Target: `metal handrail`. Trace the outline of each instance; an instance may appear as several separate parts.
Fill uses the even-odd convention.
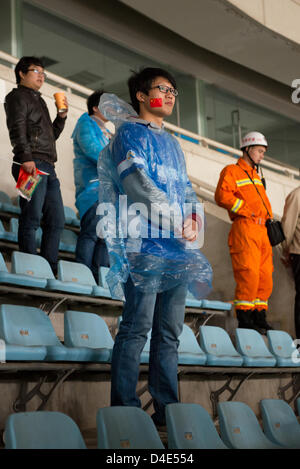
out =
[[[180,134],[178,136],[182,135],[198,141],[202,146],[207,148],[212,147],[218,150],[222,150],[231,155],[238,157],[242,157],[242,152],[234,148],[202,136],[198,134],[181,128],[171,123],[165,122],[165,127],[172,132]],[[47,71],[47,77],[51,80],[66,87],[68,92],[72,93],[73,90],[88,96],[95,91],[53,73]],[[300,177],[300,169],[282,166],[284,164],[278,164],[268,160],[267,156],[262,163],[262,166],[268,169],[277,171],[289,177]],[[0,50],[0,59],[12,64],[16,64],[19,60],[19,59]]]

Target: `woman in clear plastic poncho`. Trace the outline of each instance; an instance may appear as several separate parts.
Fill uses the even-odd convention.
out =
[[[99,235],[104,237],[108,248],[111,267],[107,279],[113,298],[122,298],[123,294],[122,284],[126,282],[130,274],[134,285],[143,292],[161,292],[182,284],[187,284],[190,291],[197,299],[204,298],[211,289],[212,271],[210,264],[198,248],[199,242],[188,243],[180,236],[184,220],[189,216],[195,216],[202,226],[200,230],[203,234],[203,212],[187,176],[184,156],[178,141],[162,128],[146,125],[137,115],[133,108],[114,95],[104,94],[101,98],[99,107],[104,116],[116,125],[116,134],[110,143],[100,154],[98,162],[99,188],[99,202],[98,213],[103,217],[96,228]]]

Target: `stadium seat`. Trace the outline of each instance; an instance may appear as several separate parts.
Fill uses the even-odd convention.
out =
[[[5,262],[1,253],[0,254],[0,284],[5,284],[15,286],[29,287],[33,287],[44,288],[46,282],[41,279],[33,279],[31,275],[26,274],[22,275],[11,273],[8,270]]]
[[[201,308],[202,306],[202,300],[197,300],[189,291],[187,294],[186,300],[186,304],[185,302],[186,307],[190,307]]]
[[[269,347],[272,353],[276,358],[278,367],[295,367],[300,366],[300,355],[295,345],[291,336],[287,332],[283,331],[270,330],[266,332],[269,344]]]
[[[6,421],[5,428],[5,449],[87,449],[80,431],[76,423],[68,416],[59,412],[39,411],[33,412],[22,412],[9,415]]]
[[[166,405],[166,419],[168,438],[168,449],[228,449],[222,441],[208,412],[199,404],[185,403],[175,403]]]
[[[99,409],[97,413],[97,429],[98,449],[165,449],[154,424],[150,416],[145,412],[139,408],[126,406],[113,406]]]
[[[236,344],[237,350],[243,357],[243,366],[250,367],[271,367],[276,366],[276,358],[271,353],[268,349],[261,335],[256,330],[250,329],[238,328],[235,330],[236,340]]]
[[[206,309],[224,311],[229,311],[232,309],[232,305],[231,303],[214,300],[208,300],[204,299],[203,301],[202,299],[202,309]]]
[[[59,245],[59,250],[62,251],[68,252],[75,253],[76,249],[77,239],[77,234],[70,230],[64,229],[62,232]]]
[[[57,275],[58,279],[53,278],[48,280],[47,285],[47,289],[52,290],[58,291],[62,291],[68,293],[73,293],[80,294],[91,295],[93,291],[93,287],[97,285],[91,271],[86,265],[74,262],[60,260],[58,263],[58,271]]]
[[[219,327],[211,326],[200,326],[199,330],[200,334],[200,345],[202,349],[207,355],[207,366],[242,366],[243,362],[242,356],[238,353],[234,347],[228,334],[225,330]]]
[[[39,288],[45,288],[47,284],[47,278],[53,277],[53,273],[47,260],[42,257],[38,255],[30,254],[17,251],[12,252],[11,265],[11,270],[12,274],[17,274],[27,279],[23,286],[27,286]]]
[[[89,357],[89,361],[96,362],[110,362],[114,343],[107,325],[105,321],[101,317],[96,314],[84,312],[72,311],[68,310],[64,315],[64,345],[68,347],[80,347],[85,348]]]
[[[32,352],[30,347],[42,347],[41,352],[46,348],[46,352],[45,361],[87,361],[88,355],[86,351],[82,348],[68,348],[61,343],[56,335],[50,319],[45,312],[38,308],[25,306],[2,304],[0,307],[0,338],[4,340],[6,344],[23,347],[19,350],[24,353],[26,357]],[[25,360],[31,359],[29,358],[22,358]]]
[[[71,208],[67,206],[64,206],[65,223],[68,225],[72,225],[78,227],[80,226],[80,221],[77,217],[75,211]]]
[[[7,233],[13,237],[12,241],[18,242],[18,236],[19,220],[16,218],[11,218],[10,221],[10,232]],[[40,247],[41,243],[42,235],[42,230],[40,226],[36,231],[36,238],[37,248]]]
[[[1,220],[0,221],[0,239],[7,241],[16,242],[18,241],[17,233],[11,232],[6,231]]]
[[[264,431],[267,437],[274,443],[290,449],[300,449],[300,425],[294,412],[288,403],[279,399],[263,399],[260,403]]]
[[[1,191],[0,192],[0,211],[6,212],[9,213],[19,214],[21,212],[20,207],[17,206],[13,204],[9,196],[5,192]]]
[[[264,434],[254,413],[250,407],[244,403],[240,402],[222,402],[218,404],[218,412],[221,438],[227,447],[234,449],[282,449],[282,447],[271,442]]]

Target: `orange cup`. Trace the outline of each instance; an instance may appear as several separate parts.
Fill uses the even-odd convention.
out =
[[[62,113],[63,112],[67,111],[67,109],[64,101],[65,95],[65,93],[63,92],[58,92],[53,95],[55,99],[56,105],[57,103],[58,112]]]

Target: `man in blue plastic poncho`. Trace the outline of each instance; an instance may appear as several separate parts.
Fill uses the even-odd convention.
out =
[[[111,266],[107,279],[113,297],[117,297],[120,284],[124,287],[125,302],[122,318],[113,351],[112,364],[111,405],[141,406],[136,392],[141,354],[147,339],[148,332],[152,329],[149,364],[149,390],[153,398],[155,412],[152,417],[156,425],[165,425],[165,405],[178,401],[177,358],[178,338],[183,328],[186,296],[188,288],[198,297],[204,297],[210,289],[212,273],[210,264],[197,248],[191,249],[197,241],[198,233],[201,228],[202,216],[197,210],[198,202],[187,176],[183,152],[177,140],[164,130],[163,119],[171,115],[178,93],[175,80],[169,73],[161,69],[147,68],[129,78],[128,83],[133,109],[113,95],[103,95],[100,101],[100,109],[107,118],[114,120],[118,129],[110,144],[99,156],[98,171],[100,181],[98,213],[103,216],[97,227],[102,234],[106,232],[105,238],[109,253]],[[139,219],[140,232],[137,236],[132,226],[137,227],[135,215],[139,212],[143,215]],[[105,219],[106,227],[101,223]]]
[[[96,215],[96,210],[98,203],[98,189],[99,185],[97,169],[97,164],[99,153],[109,142],[111,135],[105,126],[106,119],[100,112],[98,107],[102,91],[95,91],[87,100],[88,113],[85,113],[80,117],[72,134],[75,157],[73,161],[74,167],[74,177],[76,189],[76,206],[79,211],[80,219],[80,233],[78,237],[76,249],[76,261],[87,265],[91,270],[98,284],[98,271],[100,265],[108,266],[108,260],[107,250],[103,239],[98,238],[96,232],[96,226],[98,219]]]

